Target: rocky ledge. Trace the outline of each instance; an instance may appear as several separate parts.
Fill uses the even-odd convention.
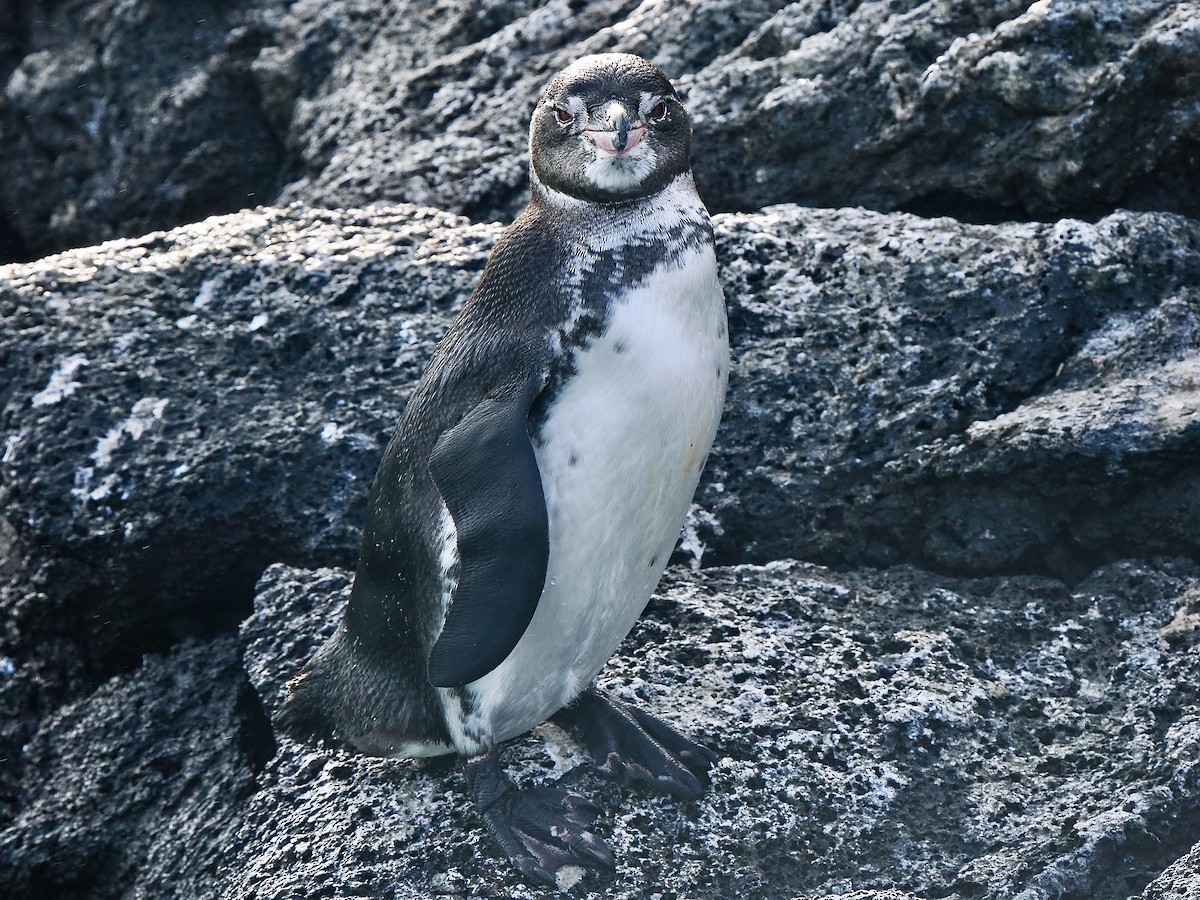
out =
[[[786,207],[716,218],[735,360],[725,420],[668,582],[604,681],[706,738],[724,755],[707,798],[687,807],[597,782],[564,737],[547,726],[509,750],[524,780],[563,776],[600,799],[623,866],[612,884],[583,880],[574,890],[629,897],[651,882],[678,896],[834,895],[858,888],[946,897],[1163,896],[1188,880],[1196,807],[1196,509],[1199,224],[1174,215],[1117,213],[1094,223],[967,225],[954,220]],[[0,838],[0,869],[13,896],[393,896],[530,894],[492,854],[450,764],[385,762],[277,742],[268,723],[282,684],[332,621],[349,575],[313,565],[352,566],[363,493],[386,437],[430,349],[475,279],[499,229],[413,206],[325,212],[297,205],[250,212],[2,269],[5,510],[3,798],[14,819]],[[837,569],[773,560],[791,548]],[[701,568],[744,558],[760,565]]]
[[[707,796],[687,805],[602,782],[563,732],[546,725],[508,746],[509,767],[524,784],[562,779],[604,806],[602,829],[621,859],[614,879],[566,871],[559,884],[581,897],[758,897],[825,896],[1014,898],[1131,896],[1191,845],[1200,799],[1200,573],[1192,565],[1116,563],[1071,587],[1044,577],[941,578],[907,567],[837,573],[808,563],[671,571],[643,620],[601,677],[604,686],[706,739],[721,755]],[[278,707],[284,683],[334,625],[348,591],[350,572],[273,566],[261,580],[254,614],[242,625],[240,648],[229,638],[189,643],[56,713],[30,746],[40,781],[0,845],[12,896],[346,897],[541,896],[495,855],[452,763],[375,760],[273,739],[246,694],[246,672],[268,714]],[[1167,875],[1143,896],[1183,898]]]
[[[684,805],[600,782],[562,732],[543,726],[505,751],[520,780],[564,779],[605,808],[601,827],[621,858],[613,880],[572,873],[561,885],[575,896],[1176,899],[1200,895],[1199,723],[1200,521],[1200,7],[1167,1],[775,0],[473,0],[462,4],[194,0],[176,10],[142,0],[20,1],[0,8],[0,263],[0,291],[0,895],[17,898],[537,896],[493,854],[452,764],[377,761],[279,739],[270,726],[282,685],[335,619],[353,568],[367,483],[426,358],[471,287],[525,188],[524,127],[536,92],[559,66],[594,50],[642,52],[670,71],[696,118],[696,177],[713,211],[735,359],[723,425],[665,583],[601,681],[708,741],[723,755],[704,799]]]
[[[526,194],[526,124],[538,91],[553,73],[584,53],[617,50],[649,56],[674,78],[697,120],[696,171],[702,194],[715,211],[753,210],[781,201],[831,207],[859,205],[984,221],[1100,215],[1117,207],[1200,215],[1200,184],[1194,176],[1200,144],[1200,18],[1195,3],[1170,0],[872,0],[547,0],[467,0],[463,2],[324,0],[192,0],[180,11],[143,0],[98,0],[66,5],[17,0],[0,13],[0,262],[182,223],[260,203],[300,200],[322,206],[358,206],[381,200],[415,202],[484,219],[511,216]]]

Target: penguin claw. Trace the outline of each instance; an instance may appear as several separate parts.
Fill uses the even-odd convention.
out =
[[[600,815],[602,809],[594,803],[560,788],[547,785],[521,791],[502,770],[497,753],[493,752],[462,763],[472,795],[480,809],[487,828],[506,857],[525,877],[552,887],[557,886],[556,874],[560,868],[570,865],[593,868],[609,874],[616,869],[613,851],[587,827]]]
[[[661,720],[633,706],[611,698],[591,687],[581,694],[574,705],[558,712],[553,718],[585,746],[596,762],[600,774],[623,785],[641,783],[682,800],[697,800],[708,787],[708,771],[719,757],[716,753],[684,736]]]
[[[522,861],[513,860],[519,871],[528,878],[535,880],[550,887],[557,887],[557,882],[555,876],[550,872],[537,865],[530,857]]]

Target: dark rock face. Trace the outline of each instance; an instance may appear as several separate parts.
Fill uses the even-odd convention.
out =
[[[1197,181],[1190,177],[1200,151],[1200,22],[1193,7],[1160,0],[1125,2],[957,2],[911,0],[899,3],[792,3],[755,30],[737,50],[696,73],[688,88],[707,152],[697,154],[698,179],[720,208],[754,208],[782,200],[821,206],[853,204],[986,221],[1097,215],[1118,206],[1177,211],[1195,216],[1200,209]]]
[[[698,502],[716,515],[722,535],[708,538],[714,558],[722,562],[798,555],[834,564],[914,562],[939,572],[1043,573],[1074,580],[1106,561],[1132,556],[1197,552],[1190,512],[1200,489],[1193,450],[1200,428],[1199,373],[1200,229],[1179,217],[1115,215],[1092,225],[1067,220],[1051,225],[976,226],[844,210],[835,212],[781,208],[751,216],[722,218],[718,238],[730,307],[734,362],[730,402]]]
[[[669,711],[702,700],[688,725],[713,738],[730,760],[701,812],[603,792],[627,871],[674,879],[689,897],[841,890],[847,884],[966,896],[1004,896],[1033,885],[1045,896],[1127,896],[1189,847],[1196,791],[1188,756],[1195,614],[1189,565],[1111,563],[1122,555],[1194,557],[1196,296],[1200,241],[1196,222],[1160,214],[1117,214],[1100,222],[987,226],[858,211],[780,209],[716,219],[736,360],[726,418],[681,549],[694,564],[802,554],[855,569],[845,576],[790,565],[680,576],[606,678]],[[324,213],[298,206],[237,215],[3,270],[2,293],[4,572],[0,697],[6,716],[2,799],[17,818],[3,845],[20,860],[14,889],[32,895],[78,868],[85,888],[107,897],[130,865],[148,885],[168,881],[178,847],[170,838],[85,838],[60,855],[48,808],[60,808],[89,728],[54,714],[56,704],[188,636],[202,643],[121,676],[77,710],[91,724],[111,690],[155,692],[186,665],[228,665],[209,642],[248,613],[255,574],[275,559],[353,564],[362,500],[384,442],[431,347],[475,279],[499,229],[412,207]],[[214,861],[180,871],[231,896],[312,884],[378,893],[389,879],[427,891],[522,890],[492,855],[445,762],[423,767],[326,755],[289,744],[269,766],[257,791],[248,786],[203,814]],[[263,585],[258,615],[244,627],[245,666],[267,709],[333,618],[347,576],[278,569]],[[270,736],[231,685],[235,711],[209,752],[234,753],[230,729],[258,736],[227,765],[247,779]],[[576,754],[559,738],[520,742],[521,773],[545,778]],[[112,792],[136,791],[144,745],[121,750]],[[859,571],[861,563],[906,563],[995,579],[958,583],[915,571]],[[696,613],[684,597],[719,596],[722,612]],[[166,731],[209,728],[203,711]],[[732,862],[713,875],[701,863],[714,852]],[[875,696],[900,670],[916,679]],[[118,867],[105,855],[128,843]]]
[[[1197,399],[1191,378],[1198,360],[1194,285],[1200,282],[1200,228],[1176,216],[1118,214],[1097,224],[979,226],[862,212],[781,209],[717,219],[735,359],[729,403],[685,547],[697,559],[706,543],[709,561],[768,560],[794,554],[838,565],[916,563],[949,573],[1045,573],[1074,580],[1108,559],[1195,553]],[[186,635],[208,636],[244,616],[255,576],[273,560],[353,564],[363,499],[387,438],[432,345],[477,277],[498,229],[412,208],[372,213],[323,213],[294,208],[253,213],[6,270],[0,301],[5,443],[0,468],[12,542],[45,603],[13,598],[15,627],[23,640],[86,635],[90,652],[109,672]]]
[[[72,254],[0,273],[0,433],[0,503],[3,509],[0,655],[14,671],[1,678],[0,810],[12,808],[24,742],[53,705],[187,636],[207,639],[235,627],[249,610],[256,578],[274,560],[353,565],[367,487],[406,396],[455,304],[471,289],[496,230],[471,227],[453,216],[409,209],[379,217],[271,210]]]
[[[5,381],[3,481],[9,520],[39,584],[53,584],[56,597],[78,604],[73,618],[93,620],[94,651],[114,653],[118,667],[180,636],[234,626],[249,607],[253,582],[275,558],[353,562],[366,489],[406,395],[454,307],[471,288],[495,234],[447,215],[409,209],[374,217],[266,211],[10,269],[0,299],[6,329],[0,342]],[[144,635],[136,647],[124,643],[131,632]]]
[[[274,739],[269,721],[287,681],[336,623],[356,559],[363,502],[384,445],[429,354],[480,273],[501,226],[525,200],[527,120],[540,87],[562,66],[589,51],[624,50],[649,56],[671,74],[696,117],[696,176],[714,218],[735,356],[726,415],[677,553],[675,567],[601,682],[711,742],[723,755],[707,797],[686,806],[601,783],[563,733],[544,725],[506,750],[518,781],[564,780],[605,807],[602,829],[622,860],[613,881],[564,872],[577,897],[743,897],[1177,899],[1200,895],[1200,567],[1200,15],[1195,4],[1156,0],[975,3],[971,0],[426,2],[20,0],[0,7],[0,263],[116,236],[128,239],[0,268],[0,895],[16,897],[536,896],[493,852],[451,761],[379,761]],[[277,205],[154,231],[266,201]]]
[[[1139,900],[1188,900],[1196,894],[1197,886],[1200,886],[1200,845],[1197,845],[1185,856],[1174,863],[1139,895]]]
[[[0,16],[0,172],[0,262],[173,225],[265,202],[277,193],[285,154],[279,122],[271,120],[251,68],[285,4],[278,2],[188,0],[174,4],[78,1],[52,4],[18,2]]]
[[[1195,839],[1200,795],[1200,630],[1200,572],[1190,565],[1119,564],[1101,569],[1074,589],[1043,578],[944,579],[907,569],[837,572],[786,562],[689,573],[673,569],[642,622],[603,675],[604,686],[707,739],[722,755],[708,796],[687,805],[599,781],[563,733],[544,725],[506,751],[521,782],[564,779],[606,808],[602,827],[622,860],[613,882],[583,876],[576,896],[640,898],[647,883],[682,897],[833,896],[853,885],[866,897],[939,896],[1128,898]],[[202,859],[179,860],[176,826],[113,836],[137,869],[112,871],[121,892],[97,889],[94,896],[149,895],[181,873],[172,896],[539,896],[494,855],[452,765],[369,759],[282,742],[256,783],[251,781],[263,744],[229,716],[237,689],[228,640],[153,661],[48,722],[35,742],[40,758],[85,732],[95,747],[88,760],[54,756],[41,793],[0,841],[0,852],[17,855],[16,896],[38,896],[28,872],[57,873],[51,851],[65,826],[50,814],[81,770],[95,772],[96,795],[150,796],[138,821],[202,824]],[[283,684],[337,620],[350,573],[274,567],[266,574],[241,638],[246,669],[268,712],[277,708]],[[168,782],[152,774],[175,764],[193,773],[182,807],[166,803]],[[76,842],[128,826],[126,810],[105,808]],[[166,721],[175,742],[166,747],[151,734]],[[194,695],[207,675],[212,698]]]
[[[249,692],[234,638],[226,637],[213,642],[186,644],[168,657],[148,657],[136,673],[113,679],[82,701],[62,709],[49,718],[29,747],[22,812],[0,838],[0,888],[6,898],[130,897],[136,887],[144,896],[177,897],[214,896],[220,851],[227,845],[236,822],[230,816],[256,788],[255,776],[275,750],[270,728]]]
[[[1196,171],[1200,140],[1200,20],[1191,5],[1159,0],[974,3],[964,0],[835,3],[718,0],[640,5],[628,0],[452,4],[322,2],[155,5],[98,0],[53,6],[19,2],[0,22],[0,184],[0,248],[8,259],[161,227],[274,199],[353,207],[380,200],[426,204],[480,218],[507,218],[522,204],[526,186],[526,126],[537,92],[556,70],[586,52],[621,50],[648,55],[674,78],[697,117],[696,168],[702,192],[715,210],[749,210],[783,202],[948,214],[975,221],[1102,215],[1118,207],[1200,214]]]

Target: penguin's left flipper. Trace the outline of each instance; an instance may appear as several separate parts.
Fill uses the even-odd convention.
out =
[[[640,783],[683,800],[699,799],[709,784],[708,771],[718,758],[711,750],[689,739],[664,722],[644,711],[608,696],[593,687],[582,692],[573,704],[555,714],[551,719],[582,743],[594,760],[600,774],[621,784]]]
[[[601,808],[583,798],[551,785],[519,790],[503,770],[497,750],[475,758],[460,760],[472,795],[483,816],[488,829],[504,854],[524,876],[556,888],[556,872],[564,866],[572,865],[595,868],[607,874],[615,870],[615,860],[611,849],[587,828],[601,812]]]
[[[459,562],[458,580],[444,626],[431,652],[427,671],[432,685],[446,687],[468,684],[496,668],[514,648],[532,619],[545,582],[549,550],[547,510],[539,470],[527,427],[528,413],[540,384],[530,382],[482,400],[436,442],[428,462],[431,476],[455,524]]]

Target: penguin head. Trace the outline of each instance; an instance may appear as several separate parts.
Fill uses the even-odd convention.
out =
[[[607,203],[628,201],[655,194],[690,166],[691,119],[667,77],[657,67],[637,56],[615,52],[584,57],[558,74],[543,91],[533,115],[530,130],[530,152],[534,181],[581,201]]]

